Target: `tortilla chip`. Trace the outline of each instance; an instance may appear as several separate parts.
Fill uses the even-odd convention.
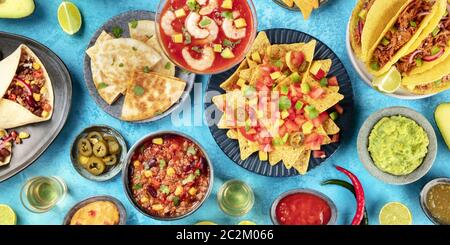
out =
[[[324,137],[322,143],[322,145],[330,144],[331,142],[331,138],[330,138],[322,125],[319,125],[321,126],[315,128],[313,131],[314,132]],[[320,150],[320,148],[318,149],[310,149],[313,150]]]
[[[167,56],[164,53],[156,37],[157,36],[155,36],[151,38],[145,43],[154,49],[160,54],[161,58],[161,59],[151,70],[151,71],[167,76],[175,76],[175,64],[171,62]]]
[[[146,42],[153,37],[155,37],[156,31],[156,25],[154,21],[146,20],[140,20],[136,22],[132,22],[128,23],[130,36],[132,38],[141,41],[145,43]],[[133,27],[133,24],[137,24],[137,25]]]
[[[271,44],[268,38],[266,33],[264,31],[260,31],[255,39],[251,48],[249,52],[247,53],[246,58],[248,61],[252,61],[255,63],[252,59],[252,57],[251,57],[254,52],[258,52],[260,54],[261,58],[265,55],[264,50],[265,52],[266,47],[270,46]]]
[[[311,4],[304,0],[294,0],[294,2],[296,5],[301,11],[305,20],[307,20],[310,16],[314,7]]]
[[[252,74],[253,73],[255,69],[249,68],[248,69],[244,69],[239,72],[239,78],[243,79],[247,81],[250,81]]]
[[[324,87],[325,93],[321,98],[317,99],[313,99],[309,96],[305,96],[304,98],[307,103],[312,106],[313,106],[321,113],[329,109],[340,102],[340,101],[344,99],[344,97],[342,94],[336,93]]]
[[[293,166],[298,172],[302,175],[306,174],[307,171],[309,166],[309,163],[311,155],[311,150],[303,150]]]
[[[282,0],[284,4],[285,4],[289,7],[293,7],[294,5],[294,1],[292,0]]]
[[[232,91],[233,89],[233,87],[239,79],[239,74],[241,70],[249,68],[248,64],[246,60],[244,60],[239,66],[235,72],[225,81],[221,84],[220,83],[220,87],[226,91]]]
[[[340,129],[336,124],[331,118],[329,118],[324,122],[323,127],[327,134],[328,135],[334,135],[340,132]]]
[[[241,160],[245,160],[260,149],[258,143],[249,141],[238,131],[238,143],[239,141],[240,154]]]
[[[228,130],[226,135],[227,135],[228,138],[236,140],[238,139],[238,134],[236,130],[232,129]]]
[[[133,76],[128,86],[124,104],[122,110],[121,119],[128,121],[136,121],[149,119],[159,114],[164,112],[179,100],[184,91],[186,84],[186,82],[180,79],[173,77],[168,77],[160,75],[156,73],[146,73],[142,71],[135,71]]]

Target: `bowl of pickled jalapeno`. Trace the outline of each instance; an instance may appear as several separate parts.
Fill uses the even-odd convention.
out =
[[[126,142],[119,132],[112,128],[104,125],[94,125],[83,130],[76,138],[72,146],[71,155],[72,164],[79,174],[88,179],[96,181],[105,181],[110,179],[117,175],[121,170],[126,158],[127,150]]]

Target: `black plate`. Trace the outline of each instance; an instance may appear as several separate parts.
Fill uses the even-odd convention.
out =
[[[344,113],[336,122],[341,129],[341,141],[348,133],[350,129],[351,117],[353,109],[353,92],[351,82],[346,70],[342,63],[334,52],[326,45],[317,39],[303,32],[287,29],[271,29],[265,30],[271,43],[276,44],[307,42],[313,39],[317,40],[317,44],[315,52],[314,60],[331,59],[333,63],[328,76],[337,76],[340,87],[340,93],[345,96],[344,100],[339,103],[344,109]],[[221,149],[229,158],[242,167],[257,174],[274,177],[284,177],[298,175],[299,173],[294,169],[288,169],[281,163],[271,167],[268,162],[259,160],[258,154],[253,154],[247,159],[243,161],[240,158],[240,154],[238,141],[230,139],[226,136],[227,130],[220,129],[211,120],[208,124],[213,137]],[[237,66],[231,70],[212,76],[208,84],[207,90],[207,94],[214,96],[226,92],[218,86],[234,73],[237,68]],[[340,144],[340,142],[322,146],[322,150],[326,152],[327,158],[323,159],[316,159],[311,157],[308,170],[315,168],[331,156],[336,151]],[[211,98],[205,98],[205,113],[210,113],[213,111],[218,111],[214,104],[211,103]],[[217,119],[222,115],[215,115]]]
[[[13,155],[10,164],[0,167],[0,182],[1,182],[13,176],[23,170],[30,165],[46,150],[56,137],[64,126],[70,110],[72,93],[72,81],[68,69],[59,57],[49,49],[43,45],[29,38],[4,32],[0,32],[0,59],[4,59],[19,47],[20,44],[25,44],[39,57],[46,69],[52,82],[54,93],[54,110],[51,120],[21,127],[13,129],[19,132],[24,131],[30,133],[31,137],[25,140],[23,144],[13,146]]]
[[[155,20],[155,13],[148,11],[138,10],[134,10],[123,13],[112,18],[96,31],[91,39],[87,49],[93,46],[103,30],[111,34],[114,27],[120,27],[123,31],[122,37],[130,37],[128,23],[134,20]],[[110,115],[120,120],[121,120],[121,114],[125,96],[121,96],[118,100],[111,105],[107,104],[99,95],[92,78],[91,63],[91,58],[85,53],[84,64],[84,76],[89,93],[94,99],[98,106]],[[195,79],[195,74],[184,71],[177,67],[176,68],[176,77],[183,79],[186,83],[185,90],[179,101],[163,113],[152,118],[140,121],[136,121],[133,123],[139,123],[152,122],[163,118],[172,112],[187,99],[191,90],[192,90]]]

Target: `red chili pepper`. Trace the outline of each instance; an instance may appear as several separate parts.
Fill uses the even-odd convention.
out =
[[[365,200],[363,187],[361,183],[355,175],[346,169],[339,166],[335,166],[336,169],[341,172],[348,176],[352,183],[355,189],[357,205],[357,208],[356,213],[351,223],[351,225],[359,225],[361,222],[364,216],[364,214]]]

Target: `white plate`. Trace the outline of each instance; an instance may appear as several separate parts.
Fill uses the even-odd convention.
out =
[[[352,64],[354,68],[357,72],[362,80],[373,89],[372,82],[373,77],[367,70],[364,63],[359,60],[354,53],[350,43],[350,19],[347,26],[346,37],[346,47],[348,55]],[[405,89],[401,87],[396,92],[392,93],[384,93],[379,91],[380,93],[396,98],[407,100],[416,100],[430,97],[436,94],[435,92],[434,94],[420,95],[414,94]]]

